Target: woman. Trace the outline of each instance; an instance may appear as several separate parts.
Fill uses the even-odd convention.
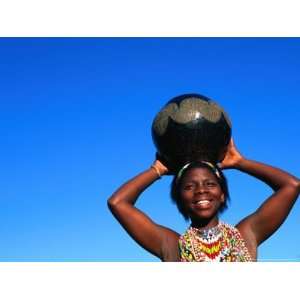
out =
[[[242,220],[234,227],[219,221],[218,213],[224,209],[229,195],[226,180],[222,173],[221,169],[208,162],[193,162],[184,166],[174,178],[172,184],[171,195],[179,210],[185,218],[191,220],[191,227],[181,236],[176,232],[163,226],[156,224],[146,215],[134,206],[140,194],[154,182],[162,176],[168,174],[168,169],[160,160],[156,160],[152,166],[123,185],[114,193],[108,201],[109,208],[120,223],[136,242],[163,261],[257,261],[257,247],[277,230],[287,217],[300,192],[300,181],[291,175],[279,169],[244,158],[237,150],[231,139],[225,158],[219,166],[223,169],[233,168],[262,180],[275,191],[255,212]]]

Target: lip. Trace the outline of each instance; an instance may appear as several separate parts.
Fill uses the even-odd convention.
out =
[[[208,198],[200,198],[196,199],[191,203],[196,204],[200,202],[203,201],[211,202],[212,200]]]
[[[193,208],[196,210],[204,210],[211,209],[213,205],[212,204],[212,199],[204,198],[197,198],[199,199],[194,199],[194,201],[192,203]]]

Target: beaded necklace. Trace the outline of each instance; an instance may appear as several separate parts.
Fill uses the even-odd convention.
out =
[[[237,261],[241,262],[244,261],[252,261],[251,257],[243,239],[236,228],[228,224],[221,222],[217,226],[207,229],[201,229],[190,227],[188,229],[179,239],[179,246],[181,261],[188,262],[196,261],[201,262],[218,261],[222,262]]]

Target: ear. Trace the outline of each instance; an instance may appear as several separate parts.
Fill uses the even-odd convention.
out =
[[[223,193],[221,196],[221,203],[224,203],[225,201],[225,195]]]

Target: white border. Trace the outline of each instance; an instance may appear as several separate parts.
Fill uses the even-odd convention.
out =
[[[234,36],[261,36],[300,36],[299,13],[297,1],[291,0],[280,1],[276,0],[255,0],[249,1],[227,0],[212,0],[208,1],[200,0],[188,0],[184,1],[174,0],[153,0],[149,1],[133,0],[107,0],[103,1],[89,0],[84,1],[58,0],[47,1],[31,0],[10,0],[0,5],[0,36],[68,36],[115,37],[134,36],[139,37],[144,36],[165,37]]]
[[[223,299],[284,299],[294,299],[294,295],[298,295],[298,284],[300,272],[299,263],[183,263],[0,263],[0,280],[1,284],[0,295],[1,299],[28,299],[32,300],[39,299],[86,299],[90,300],[97,299],[144,299]]]

